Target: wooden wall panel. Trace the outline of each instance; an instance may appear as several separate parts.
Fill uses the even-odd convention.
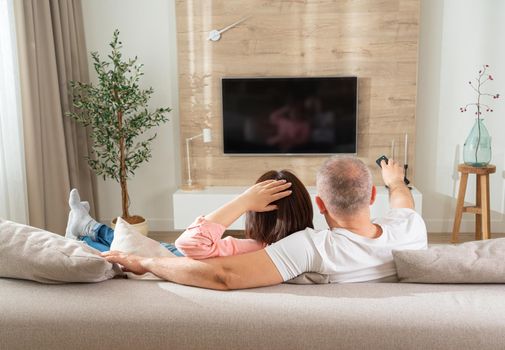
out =
[[[192,176],[203,185],[249,185],[265,170],[286,168],[294,170],[307,185],[313,185],[316,170],[326,157],[311,156],[269,157],[245,156],[227,156],[223,154],[220,81],[222,77],[245,76],[358,76],[358,156],[372,168],[377,183],[381,183],[378,170],[374,162],[379,155],[390,153],[391,139],[396,139],[397,153],[403,161],[404,133],[409,134],[409,166],[413,175],[419,7],[419,0],[212,0],[178,0],[176,7],[177,14],[181,147],[181,159],[185,159],[184,139],[201,133],[201,128],[212,128],[213,141],[209,146],[200,139],[192,143]],[[220,42],[207,41],[208,31],[222,28],[248,15],[252,16],[247,21],[223,34]],[[185,180],[187,171],[185,167],[181,170]]]

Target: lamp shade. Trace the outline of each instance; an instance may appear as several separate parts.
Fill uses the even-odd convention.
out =
[[[211,129],[210,128],[207,128],[203,129],[203,141],[204,143],[208,143],[212,141]]]

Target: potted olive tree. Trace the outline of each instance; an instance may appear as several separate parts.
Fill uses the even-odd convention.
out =
[[[119,40],[119,31],[115,30],[110,45],[111,51],[106,60],[102,60],[96,51],[91,53],[92,61],[99,81],[96,85],[74,81],[70,83],[75,111],[66,114],[85,127],[89,127],[92,144],[92,151],[88,161],[89,165],[99,177],[114,179],[120,184],[121,190],[122,218],[129,223],[137,226],[140,232],[147,234],[147,223],[143,217],[136,215],[131,215],[129,211],[130,201],[127,182],[134,174],[139,165],[151,158],[151,143],[157,134],[145,134],[152,128],[166,122],[170,108],[159,108],[152,110],[148,110],[148,102],[153,92],[153,88],[141,89],[139,85],[143,65],[137,63],[137,57],[123,60],[121,52],[122,44]]]

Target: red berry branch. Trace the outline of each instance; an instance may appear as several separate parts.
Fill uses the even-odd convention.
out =
[[[497,100],[500,96],[498,93],[494,94],[486,93],[481,91],[482,86],[488,81],[494,80],[493,75],[486,73],[490,65],[486,64],[479,70],[478,75],[474,82],[470,81],[468,83],[477,94],[477,103],[470,103],[460,108],[460,112],[466,112],[470,106],[475,106],[476,110],[474,114],[480,119],[482,115],[482,111],[489,112],[495,111],[488,105],[481,102],[481,96],[489,96]]]
[[[478,158],[478,151],[480,146],[481,132],[481,122],[480,124],[483,109],[487,112],[493,112],[493,109],[488,105],[481,102],[481,97],[486,96],[490,96],[494,99],[498,99],[500,96],[498,93],[494,94],[486,93],[481,91],[482,86],[488,81],[493,81],[494,79],[492,75],[486,72],[490,65],[486,64],[479,70],[478,75],[474,82],[470,81],[468,83],[477,94],[477,103],[470,103],[460,108],[460,112],[466,112],[471,105],[476,107],[475,115],[477,116],[478,136],[477,145],[475,151],[475,160],[479,159]]]

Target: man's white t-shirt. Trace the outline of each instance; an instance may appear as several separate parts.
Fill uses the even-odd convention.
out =
[[[396,275],[396,271],[392,254],[392,250],[415,249],[427,249],[427,235],[425,223],[420,215],[412,209],[402,208],[390,210],[386,216],[382,218],[374,219],[372,222],[381,226],[382,234],[377,238],[369,238],[361,236],[345,229],[338,228],[319,231],[309,228],[295,233],[265,248],[267,253],[270,257],[285,281],[289,280],[305,272],[315,272],[329,276],[329,283],[342,283],[370,281]]]

